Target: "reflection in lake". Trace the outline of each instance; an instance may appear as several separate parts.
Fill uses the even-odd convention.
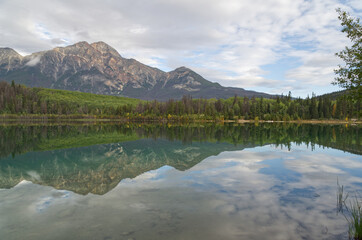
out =
[[[336,178],[351,190],[362,189],[362,161],[358,127],[310,125],[295,125],[193,126],[133,126],[95,125],[97,126],[0,127],[1,140],[8,148],[2,147],[0,163],[0,221],[0,233],[6,239],[147,239],[347,239],[347,227],[344,218],[336,215]]]

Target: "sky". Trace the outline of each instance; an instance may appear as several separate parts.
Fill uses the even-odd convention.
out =
[[[166,71],[170,71],[181,66],[185,66],[195,71],[208,80],[223,85],[276,94],[287,94],[290,90],[294,97],[305,97],[313,93],[320,94],[336,91],[341,89],[331,84],[335,77],[334,70],[339,65],[344,63],[334,55],[351,43],[342,31],[336,8],[348,11],[352,16],[362,18],[362,1],[358,0],[204,0],[57,0],[48,1],[44,0],[0,0],[0,47],[10,47],[24,55],[57,47],[70,45],[80,41],[94,42],[103,41],[115,48],[123,57],[135,59],[143,63]]]

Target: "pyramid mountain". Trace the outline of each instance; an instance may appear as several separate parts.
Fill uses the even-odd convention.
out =
[[[250,91],[240,88],[228,87],[224,87],[217,83],[210,82],[195,72],[185,67],[181,67],[169,72],[165,72],[159,69],[145,65],[133,59],[127,59],[122,57],[114,48],[103,42],[96,42],[90,44],[86,42],[79,42],[75,44],[65,47],[58,47],[51,50],[34,53],[26,56],[22,56],[14,50],[10,48],[0,48],[0,79],[9,82],[13,80],[17,83],[32,87],[40,87],[58,89],[137,98],[141,99],[150,100],[155,99],[159,100],[176,99],[181,99],[183,95],[190,95],[195,98],[228,98],[234,95],[252,97],[264,97],[268,98],[273,96],[265,93]]]

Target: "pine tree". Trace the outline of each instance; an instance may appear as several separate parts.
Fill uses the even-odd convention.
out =
[[[352,47],[345,47],[345,49],[335,54],[339,57],[345,62],[345,66],[339,65],[335,72],[339,76],[335,78],[334,84],[349,90],[351,99],[361,101],[362,97],[362,89],[361,85],[362,77],[362,26],[360,23],[360,19],[351,17],[347,12],[337,9],[342,27],[342,32],[346,33],[348,37],[352,43]]]

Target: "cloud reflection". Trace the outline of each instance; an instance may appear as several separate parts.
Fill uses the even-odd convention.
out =
[[[102,196],[90,194],[83,196],[68,192],[65,199],[63,192],[51,188],[32,184],[22,184],[12,189],[0,192],[0,215],[13,217],[7,221],[0,221],[0,229],[6,236],[19,237],[19,234],[26,234],[30,240],[40,236],[35,233],[41,232],[44,238],[62,239],[72,236],[78,239],[120,239],[259,239],[344,239],[347,229],[343,217],[337,216],[335,210],[336,200],[336,180],[338,175],[344,185],[358,187],[354,182],[362,182],[362,178],[349,173],[351,169],[362,169],[360,156],[329,149],[319,150],[318,146],[313,153],[304,145],[298,146],[292,145],[291,152],[266,146],[242,151],[226,152],[208,158],[186,171],[179,171],[172,167],[167,166],[143,174],[133,179],[124,179],[113,190]],[[298,174],[294,181],[276,176],[279,174]],[[277,174],[266,174],[263,169],[277,169]],[[41,212],[32,211],[34,206],[41,206]],[[15,225],[24,230],[22,232],[11,229]]]

